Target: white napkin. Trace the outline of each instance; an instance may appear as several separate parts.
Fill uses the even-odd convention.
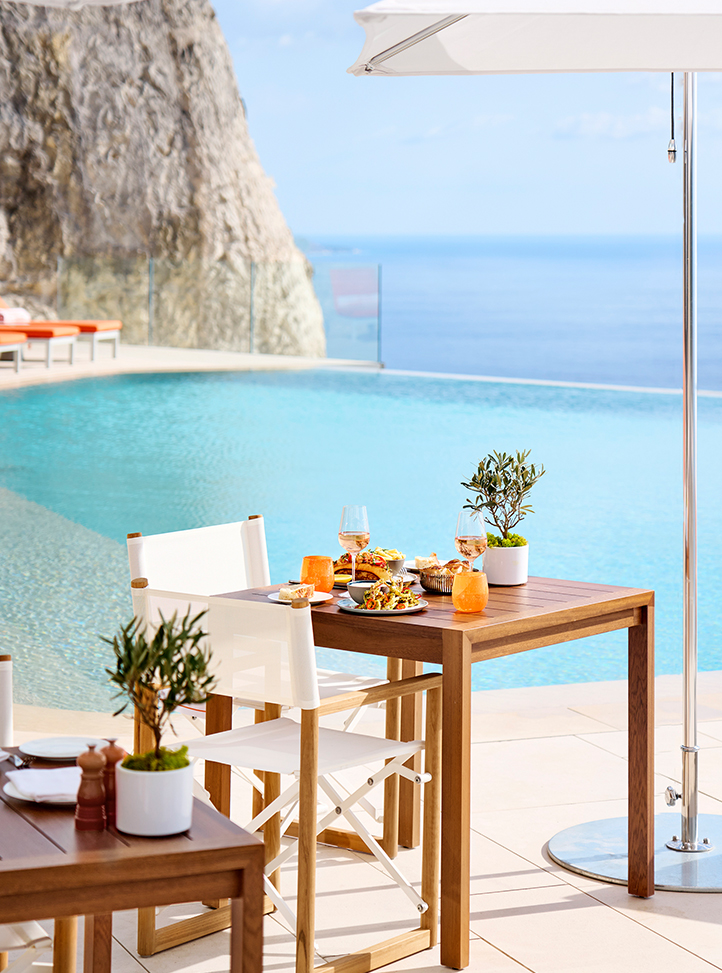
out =
[[[3,760],[9,759],[10,755],[10,754],[5,751],[1,749],[0,750],[0,762],[5,761]]]
[[[70,802],[75,801],[80,783],[81,769],[77,766],[52,769],[28,769],[8,772],[7,776],[24,798],[38,802]]]
[[[24,324],[30,322],[31,316],[29,312],[22,308],[13,307],[11,308],[0,308],[0,322],[6,324]]]

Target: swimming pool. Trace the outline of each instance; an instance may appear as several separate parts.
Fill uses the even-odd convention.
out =
[[[0,541],[4,554],[0,564],[1,644],[15,655],[18,701],[88,709],[110,707],[103,669],[109,658],[97,634],[109,634],[130,615],[124,542],[128,531],[151,533],[236,520],[255,512],[265,514],[272,577],[276,582],[297,576],[303,553],[339,554],[336,535],[343,504],[367,504],[373,545],[397,546],[409,556],[434,550],[451,557],[456,516],[466,496],[460,484],[489,450],[527,448],[549,471],[533,490],[534,514],[524,522],[533,574],[652,588],[657,591],[657,672],[681,671],[682,553],[681,395],[481,382],[393,374],[318,371],[312,372],[165,374],[120,376],[25,388],[0,394]],[[719,616],[721,515],[720,504],[722,398],[707,397],[699,402],[699,477],[700,669],[722,669]],[[625,678],[625,635],[616,633],[490,662],[474,668],[474,689]],[[367,659],[367,671],[378,671],[379,661]]]

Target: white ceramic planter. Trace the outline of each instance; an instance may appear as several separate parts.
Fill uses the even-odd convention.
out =
[[[487,548],[483,557],[484,570],[489,584],[503,586],[512,586],[526,583],[528,579],[528,555],[529,547],[526,545],[522,547],[508,547]]]
[[[193,799],[193,763],[187,767],[168,771],[154,772],[131,770],[116,765],[116,826],[119,831],[137,836],[163,836],[181,833],[189,829],[191,824]]]

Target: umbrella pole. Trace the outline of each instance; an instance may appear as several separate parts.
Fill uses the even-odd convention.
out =
[[[712,846],[706,841],[700,842],[698,831],[697,677],[697,248],[696,215],[696,72],[684,72],[684,121],[683,174],[684,196],[684,341],[683,407],[684,469],[683,495],[684,511],[684,600],[683,679],[684,715],[682,754],[682,794],[678,796],[672,787],[667,789],[667,802],[671,806],[682,796],[681,837],[675,835],[666,845],[673,850],[688,852],[708,851]]]

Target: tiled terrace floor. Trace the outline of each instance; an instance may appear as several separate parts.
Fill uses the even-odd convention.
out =
[[[544,844],[557,832],[576,823],[623,815],[626,811],[626,683],[613,682],[474,693],[470,969],[487,973],[608,973],[645,973],[667,968],[692,973],[722,969],[722,895],[658,892],[648,900],[630,898],[624,888],[574,876],[551,863]],[[325,958],[389,937],[415,924],[416,917],[407,900],[366,857],[324,847],[319,855],[317,943]],[[228,933],[220,933],[142,960],[135,951],[135,914],[115,915],[114,973],[168,973],[178,971],[205,973],[228,969]],[[701,813],[722,813],[722,672],[699,674]],[[656,790],[658,811],[666,811],[662,796],[667,783],[680,780],[681,679],[665,675],[657,680]],[[106,716],[17,707],[17,742],[58,732],[110,734],[113,720]],[[266,917],[266,970],[279,973],[293,970],[293,940],[280,921]],[[439,971],[438,947],[386,968],[390,970]],[[400,855],[401,866],[414,877],[419,853],[407,850]],[[381,728],[381,711],[371,710],[363,727],[370,733]],[[670,834],[679,828],[679,814],[670,811]],[[244,795],[233,797],[242,821]],[[129,724],[121,721],[119,734],[127,740]],[[183,726],[182,735],[194,734]]]

